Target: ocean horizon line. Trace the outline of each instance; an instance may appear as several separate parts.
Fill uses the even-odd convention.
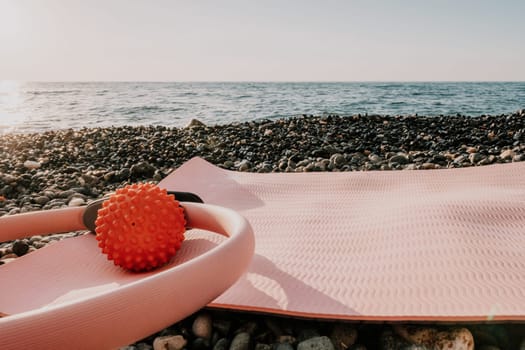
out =
[[[25,83],[111,83],[139,83],[143,84],[154,83],[179,83],[183,84],[192,83],[226,83],[241,84],[246,83],[269,84],[313,84],[343,84],[347,83],[352,84],[368,83],[377,84],[406,84],[431,83],[433,84],[448,83],[452,84],[457,83],[461,84],[464,83],[525,83],[525,80],[354,80],[280,80],[26,80],[0,79],[0,83],[8,82]]]

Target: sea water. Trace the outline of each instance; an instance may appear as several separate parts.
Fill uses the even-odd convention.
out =
[[[335,82],[331,83],[309,82],[288,83],[232,82],[80,82],[45,82],[0,82],[0,133],[11,132],[22,133],[71,128],[120,126],[127,125],[160,125],[174,127],[182,127],[195,118],[209,125],[264,119],[273,119],[308,114],[318,115],[329,114],[349,115],[358,114],[407,115],[425,115],[429,116],[462,114],[474,117],[484,114],[496,115],[514,112],[525,107],[525,82],[408,82],[404,83],[386,82]]]

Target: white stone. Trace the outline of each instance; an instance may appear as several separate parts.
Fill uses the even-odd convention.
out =
[[[395,325],[394,330],[398,335],[407,341],[417,345],[420,345],[437,350],[474,350],[474,340],[472,335],[469,330],[465,328],[461,328],[438,332],[436,329],[428,327],[423,327],[400,325]]]
[[[206,339],[210,339],[212,334],[212,319],[210,315],[206,313],[202,313],[196,317],[193,323],[192,328],[193,334],[198,337],[200,337]]]
[[[39,162],[27,160],[23,164],[25,168],[32,169],[37,169],[41,167],[41,164]]]
[[[187,342],[182,335],[176,335],[174,336],[168,336],[158,337],[154,339],[153,346],[153,350],[181,350],[186,346]]]
[[[469,330],[464,328],[441,332],[437,334],[433,343],[434,349],[443,350],[474,350],[474,340],[472,335]]]
[[[84,199],[78,197],[74,197],[69,201],[68,206],[71,207],[76,207],[84,205],[85,203]]]
[[[503,150],[505,151],[501,152],[500,157],[502,159],[511,159],[515,156],[515,152],[509,149],[507,150]]]

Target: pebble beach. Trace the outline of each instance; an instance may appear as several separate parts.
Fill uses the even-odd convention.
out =
[[[250,172],[430,171],[437,169],[496,165],[502,163],[525,161],[525,109],[508,114],[471,117],[460,115],[432,117],[417,116],[351,115],[301,116],[275,120],[264,120],[209,126],[197,120],[182,128],[148,126],[69,129],[27,134],[0,134],[0,216],[71,206],[82,206],[127,184],[146,181],[157,182],[191,158],[198,156],[225,169]],[[202,310],[161,332],[121,349],[256,350],[437,349],[480,349],[484,350],[525,349],[525,323],[434,324],[343,323],[211,310]],[[0,266],[58,240],[85,233],[72,232],[47,236],[35,236],[20,240],[0,243]]]

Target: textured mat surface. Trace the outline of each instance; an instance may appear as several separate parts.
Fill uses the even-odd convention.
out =
[[[245,216],[253,226],[256,237],[255,257],[248,272],[231,288],[212,303],[211,307],[256,311],[320,318],[366,320],[525,320],[525,163],[503,164],[475,168],[417,171],[330,173],[259,174],[226,171],[195,157],[161,182],[161,186],[174,190],[196,192],[207,202],[233,208]]]

